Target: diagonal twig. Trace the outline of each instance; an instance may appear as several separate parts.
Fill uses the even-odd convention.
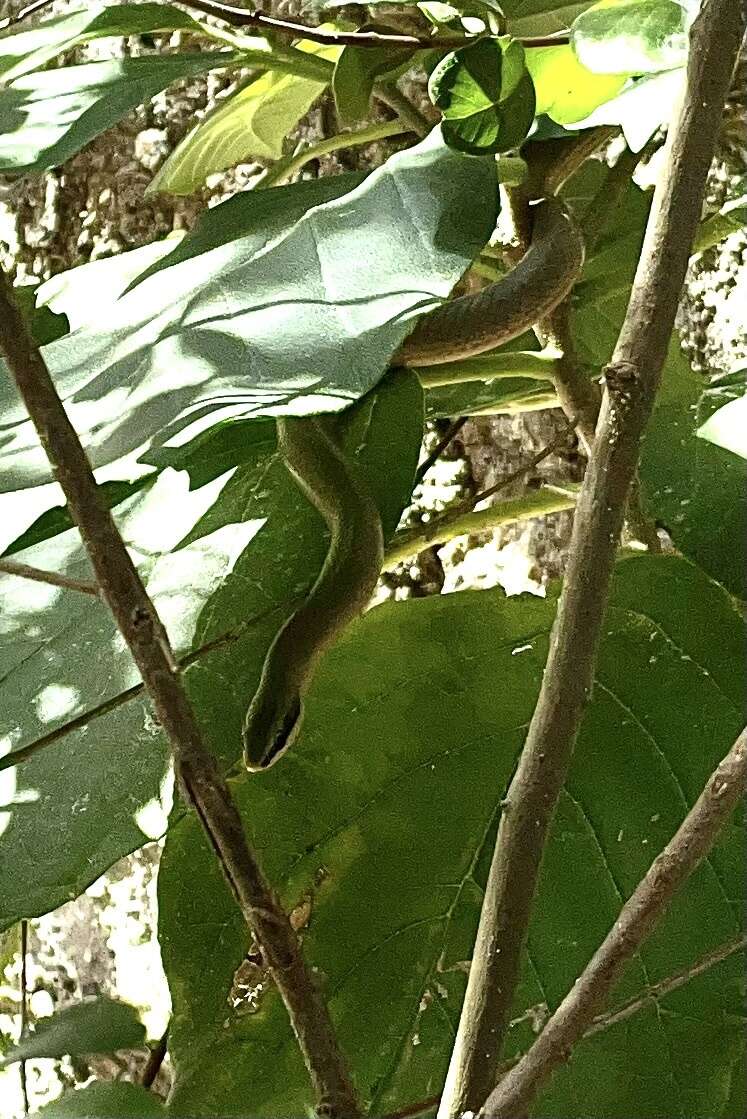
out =
[[[6,278],[0,271],[0,349],[42,443],[57,481],[61,486],[89,556],[100,590],[129,648],[172,749],[177,774],[184,797],[197,814],[251,932],[260,945],[265,960],[285,1004],[310,1075],[319,1112],[330,1119],[357,1119],[361,1112],[322,995],[302,955],[298,938],[247,842],[240,815],[215,758],[206,747],[184,689],[165,632],[109,511],[103,504],[89,462],[58,395],[38,347],[31,338]]]
[[[569,767],[577,734],[591,691],[600,635],[627,499],[635,473],[642,434],[651,412],[667,352],[727,92],[745,24],[741,0],[708,0],[692,25],[686,94],[672,124],[667,141],[667,165],[657,186],[628,309],[611,364],[606,371],[606,385],[596,438],[578,502],[567,568],[540,694],[523,751],[505,801],[488,878],[468,986],[439,1114],[444,1119],[479,1109],[491,1091],[508,1024],[546,838]]]
[[[70,589],[94,597],[100,596],[98,586],[93,582],[82,580],[78,580],[56,572],[39,569],[29,565],[11,560],[0,559],[0,574],[7,574],[21,578],[65,589]]]
[[[573,1047],[593,1021],[595,1012],[605,1003],[624,967],[655,928],[678,889],[708,854],[740,798],[747,792],[747,733],[745,729],[711,776],[699,798],[671,841],[655,859],[646,875],[623,907],[610,932],[530,1049],[504,1077],[488,1098],[479,1115],[497,1119],[509,1119],[528,1110],[539,1089],[555,1068],[569,1058]]]

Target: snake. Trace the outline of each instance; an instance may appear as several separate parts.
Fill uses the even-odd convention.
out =
[[[277,421],[279,450],[289,473],[329,526],[330,542],[323,566],[305,601],[287,618],[268,649],[258,685],[243,725],[244,764],[250,772],[264,771],[278,761],[298,737],[303,718],[304,698],[321,656],[370,603],[383,563],[383,533],[378,507],[357,463],[341,449],[331,417],[279,417]],[[514,339],[546,316],[568,295],[581,272],[584,259],[583,239],[567,208],[557,196],[551,195],[533,205],[531,245],[512,270],[481,291],[456,297],[421,318],[394,356],[391,365],[411,367],[447,363],[478,355]]]

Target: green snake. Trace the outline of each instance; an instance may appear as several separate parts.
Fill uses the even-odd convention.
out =
[[[285,621],[268,650],[259,684],[247,713],[243,731],[245,766],[252,772],[265,770],[280,758],[297,738],[303,715],[303,699],[320,656],[367,606],[376,586],[383,558],[383,536],[378,508],[356,464],[339,449],[331,421],[320,416],[300,419],[281,416],[278,420],[279,447],[288,470],[327,523],[331,537],[325,563],[305,602]],[[456,298],[422,318],[392,360],[393,365],[417,366],[444,363],[474,356],[512,340],[550,313],[571,290],[580,273],[584,259],[583,241],[571,217],[559,198],[549,197],[534,206],[531,246],[515,267],[498,281],[478,292]]]

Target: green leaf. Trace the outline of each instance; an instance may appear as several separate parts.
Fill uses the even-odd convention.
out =
[[[260,76],[217,107],[184,138],[159,170],[147,189],[148,194],[159,192],[187,195],[201,188],[207,176],[225,169],[248,158],[275,160],[283,155],[283,140],[306,114],[327,86],[329,80],[316,80],[291,74],[270,71]],[[340,50],[304,42],[299,49],[326,59],[334,58]]]
[[[104,37],[134,36],[162,31],[185,30],[206,34],[206,29],[187,13],[173,5],[146,2],[137,4],[118,4],[110,8],[97,3],[90,4],[83,10],[41,21],[35,27],[0,36],[0,73],[4,82],[8,83],[23,75],[39,69],[58,55],[93,40]]]
[[[91,597],[0,575],[0,604],[6,624],[0,639],[0,739],[5,751],[22,749],[43,734],[60,729],[61,737],[3,775],[0,851],[0,928],[18,919],[46,912],[81,892],[119,857],[164,833],[170,805],[167,746],[146,702],[138,695],[116,706],[116,700],[139,679],[105,606]],[[183,677],[209,748],[231,766],[241,752],[240,724],[260,676],[264,655],[277,630],[317,576],[326,554],[327,534],[318,512],[304,497],[275,452],[274,441],[255,440],[252,459],[231,477],[190,494],[186,476],[165,472],[147,495],[137,495],[116,518],[179,655],[213,641],[216,645],[193,662]],[[349,453],[356,453],[379,504],[387,537],[391,536],[410,497],[422,438],[422,393],[414,373],[399,371],[340,419]],[[78,578],[91,577],[76,537],[62,536],[23,555],[26,562]],[[109,700],[114,706],[77,729],[63,731],[72,719]]]
[[[202,211],[194,227],[168,256],[160,257],[144,270],[132,275],[130,286],[135,286],[156,273],[241,238],[247,255],[255,254],[283,235],[312,207],[324,204],[352,191],[363,182],[365,175],[361,173],[347,173],[339,175],[297,182],[283,187],[266,190],[242,191],[216,206]]]
[[[83,327],[41,351],[95,468],[114,462],[167,430],[185,442],[222,420],[286,412],[298,414],[340,410],[379,382],[393,355],[420,315],[441,303],[493,231],[498,197],[494,161],[458,156],[441,141],[438,129],[419,145],[395,155],[350,193],[307,210],[299,219],[294,208],[288,222],[267,247],[259,250],[257,235],[237,239],[150,276],[114,303],[96,327]],[[0,454],[0,486],[11,490],[48,481],[49,466],[9,379],[0,376],[0,415],[7,441]]]
[[[536,115],[545,114],[558,123],[565,125],[582,120],[600,106],[618,94],[627,80],[626,75],[601,75],[593,73],[578,61],[570,46],[545,47],[526,50],[526,64],[533,81],[537,98]]]
[[[304,904],[309,915],[302,933],[306,956],[322,980],[339,1037],[369,1114],[386,1115],[440,1091],[451,1049],[501,800],[511,776],[540,685],[555,602],[487,590],[387,604],[368,612],[325,659],[309,694],[304,732],[282,763],[264,775],[237,779],[232,787],[265,869],[289,908]],[[629,895],[743,725],[743,623],[729,596],[683,558],[638,556],[619,563],[593,695],[548,847],[507,1056],[527,1047],[533,1037],[527,1009],[543,1002],[555,1008],[615,919],[623,897]],[[302,1115],[310,1102],[307,1081],[282,1005],[274,989],[244,970],[244,992],[234,978],[247,950],[246,930],[196,822],[185,818],[168,836],[159,878],[159,928],[175,1010],[170,1041],[177,1073],[171,1105],[177,1114]],[[535,1114],[550,1117],[590,1114],[603,1119],[671,1119],[673,1081],[695,1115],[715,1114],[716,1081],[725,1087],[740,1043],[741,963],[737,956],[706,976],[691,1005],[688,987],[582,1046]],[[615,992],[617,1005],[737,934],[743,886],[741,829],[734,824],[675,904]]]
[[[444,116],[443,134],[447,142],[458,150],[474,154],[502,152],[519,146],[526,136],[534,118],[535,106],[534,87],[525,65],[524,50],[520,43],[505,37],[498,39],[485,38],[463,49],[447,55],[432,72],[429,82],[429,92],[432,100]]]
[[[747,599],[745,549],[747,538],[747,462],[736,453],[699,436],[700,431],[729,400],[738,403],[744,399],[744,373],[735,373],[707,382],[691,369],[675,338],[671,343],[654,414],[645,437],[640,467],[646,509],[665,526],[677,547],[738,596]]]
[[[119,1049],[139,1048],[145,1045],[145,1031],[134,1008],[128,1005],[102,996],[63,1008],[50,1017],[39,1020],[31,1033],[6,1053],[0,1067],[20,1060],[45,1057],[58,1058],[68,1055],[111,1053]]]
[[[338,118],[342,124],[349,125],[366,119],[369,113],[371,99],[375,82],[386,75],[395,76],[407,68],[414,54],[413,50],[364,49],[347,46],[342,50],[336,63],[332,80],[332,87]],[[392,32],[396,30],[380,24],[364,24],[360,30]]]
[[[235,65],[243,57],[237,53],[204,52],[196,55],[181,54],[152,57],[131,57],[25,74],[0,91],[0,171],[16,174],[44,171],[64,163],[93,139],[119,121],[132,109],[164,89],[174,81],[213,69]]]
[[[168,1113],[158,1096],[140,1085],[123,1082],[95,1082],[75,1091],[68,1092],[34,1115],[44,1119],[165,1119]]]
[[[591,71],[604,74],[646,74],[682,67],[686,61],[688,42],[688,17],[685,8],[676,0],[601,0],[576,18],[571,29],[571,44],[581,63]]]

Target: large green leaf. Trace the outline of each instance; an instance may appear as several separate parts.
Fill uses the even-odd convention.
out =
[[[741,456],[700,436],[699,429],[731,399],[737,402],[744,399],[744,374],[732,374],[708,382],[691,369],[675,337],[672,341],[654,414],[645,437],[641,465],[645,501],[650,513],[664,524],[677,547],[737,595],[747,599],[745,555],[747,536],[747,461]]]
[[[132,109],[164,89],[174,81],[220,67],[235,65],[244,57],[236,52],[207,52],[193,55],[185,54],[125,58],[26,74],[0,90],[0,171],[15,174],[43,171],[61,165],[98,135],[119,121]]]
[[[181,195],[189,194],[201,188],[207,176],[249,158],[272,160],[282,157],[284,138],[306,114],[325,88],[331,76],[331,68],[329,78],[319,80],[288,73],[268,72],[255,79],[216,108],[185,137],[162,166],[148,188],[148,193],[165,192]],[[340,49],[304,43],[302,49],[325,58],[334,58]]]
[[[43,349],[57,386],[95,468],[120,458],[168,428],[184,441],[228,417],[339,410],[368,391],[381,378],[393,354],[420,315],[443,301],[494,227],[497,191],[493,160],[463,157],[447,148],[436,131],[420,145],[392,157],[350,193],[296,215],[266,248],[257,250],[257,237],[240,238],[177,264],[141,282],[109,308],[104,327],[84,327]],[[0,455],[0,486],[16,490],[48,480],[49,466],[10,381],[0,377],[0,411],[7,441]]]
[[[576,18],[571,29],[571,43],[581,63],[590,70],[604,74],[632,73],[636,74],[653,73],[682,66],[686,62],[688,15],[685,5],[675,0],[601,0]]]
[[[84,325],[98,327],[108,314],[112,303],[132,285],[172,264],[192,258],[241,236],[254,253],[262,249],[308,209],[346,193],[363,181],[362,174],[350,174],[296,183],[280,191],[242,192],[216,207],[203,211],[189,236],[173,236],[110,258],[90,262],[52,277],[34,290],[38,306],[34,314],[34,325],[39,315],[54,310],[56,320],[65,316],[74,328]],[[215,425],[215,439],[210,439],[210,431],[185,442],[176,435],[171,446],[169,430],[160,433],[153,446],[141,460],[160,469],[167,464],[189,471],[193,487],[244,461],[258,433],[250,423],[230,420]],[[71,528],[72,521],[55,485],[35,489],[33,505],[26,499],[15,503],[11,512],[7,495],[2,502],[0,546],[9,555]],[[101,481],[101,495],[112,508],[154,480],[155,475],[127,458],[105,468],[106,480]]]
[[[338,118],[342,124],[351,124],[365,119],[369,112],[371,99],[376,81],[386,75],[396,76],[395,72],[405,70],[413,56],[413,52],[409,49],[394,51],[390,48],[376,49],[362,49],[351,46],[345,46],[337,59],[332,80],[332,88]],[[392,33],[395,29],[379,24],[365,24],[362,29]]]
[[[0,644],[0,739],[6,752],[20,749],[58,727],[62,737],[1,776],[3,810],[0,814],[0,926],[50,910],[81,891],[119,857],[164,831],[170,793],[162,784],[167,770],[166,746],[145,702],[137,696],[77,729],[63,730],[76,716],[120,695],[137,681],[136,671],[104,605],[89,597],[0,576],[4,630]],[[277,455],[274,439],[265,434],[254,441],[251,460],[231,477],[190,494],[187,476],[166,472],[146,496],[140,495],[124,506],[119,522],[179,654],[233,632],[239,636],[200,656],[185,673],[186,686],[210,748],[231,765],[240,751],[240,727],[273,635],[320,571],[328,540],[318,513],[302,495]],[[400,372],[345,415],[342,425],[348,450],[357,455],[379,503],[387,537],[392,535],[411,493],[422,435],[422,394],[414,374]],[[74,536],[66,533],[20,557],[34,565],[84,579],[89,571]]]
[[[145,1030],[132,1006],[101,996],[63,1008],[50,1017],[39,1020],[32,1032],[20,1041],[5,1054],[0,1066],[22,1060],[44,1057],[57,1058],[67,1055],[110,1053],[120,1049],[144,1047],[145,1041]]]
[[[309,695],[303,736],[281,764],[265,774],[235,780],[234,791],[266,870],[288,905],[305,910],[304,949],[325,987],[338,1034],[370,1114],[386,1114],[440,1091],[453,1039],[497,816],[539,689],[555,602],[490,590],[378,606],[357,624],[325,660]],[[668,838],[743,724],[743,625],[728,595],[683,558],[638,556],[619,564],[593,696],[546,856],[509,1051],[525,1047],[532,1038],[530,1007],[558,1003],[611,925],[620,905]],[[160,936],[175,1009],[170,1040],[177,1076],[171,1107],[176,1115],[301,1115],[310,1103],[306,1078],[278,996],[243,960],[247,934],[209,848],[192,820],[185,820],[169,833],[160,874]],[[718,1115],[739,1048],[741,968],[733,959],[705,978],[693,1008],[683,991],[588,1043],[536,1112],[539,1116],[657,1117]],[[741,831],[732,824],[719,847],[675,902],[664,924],[628,970],[615,998],[625,1000],[736,935],[743,887]],[[692,1108],[672,1107],[673,1083]]]
[[[167,1112],[158,1096],[139,1085],[121,1081],[117,1082],[95,1082],[75,1091],[68,1092],[33,1116],[42,1119],[165,1119]]]
[[[3,82],[8,83],[23,75],[39,69],[58,55],[92,40],[105,37],[142,35],[162,31],[184,30],[209,35],[211,31],[181,9],[168,4],[147,2],[136,4],[119,4],[107,7],[98,3],[89,4],[85,9],[61,16],[44,19],[32,28],[0,35],[0,72]]]

